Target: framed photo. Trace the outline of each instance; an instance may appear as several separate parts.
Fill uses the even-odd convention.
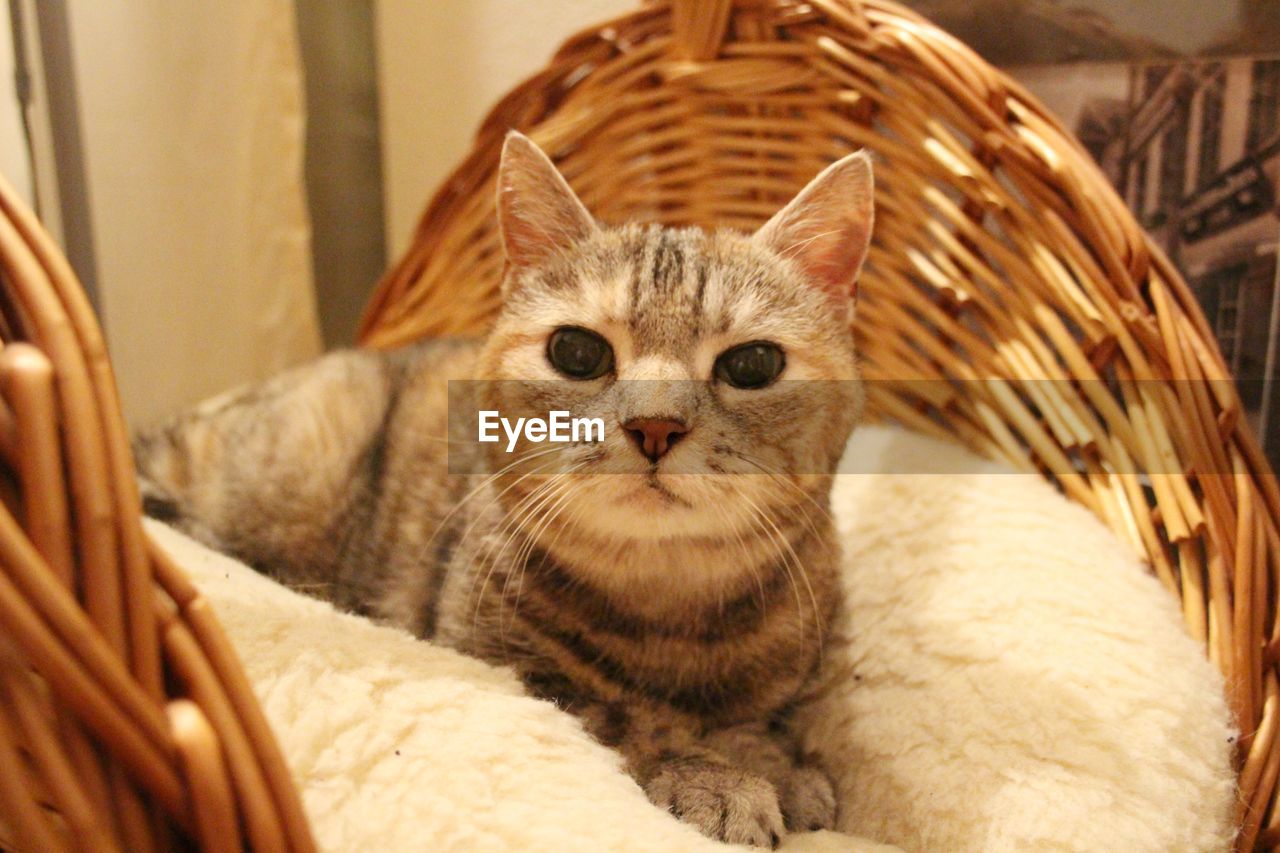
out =
[[[1006,0],[907,0],[908,4],[996,64],[1006,66],[1106,61],[1144,61],[1259,54],[1280,51],[1280,3],[1270,0]]]
[[[911,6],[1017,77],[1075,132],[1145,226],[1178,267],[1198,297],[1239,387],[1248,419],[1259,434],[1273,466],[1280,470],[1280,275],[1276,264],[1280,237],[1280,3],[1275,0],[1009,0],[907,0]]]
[[[1024,66],[1011,71],[1072,128],[1145,226],[1182,272],[1198,298],[1239,387],[1248,418],[1258,432],[1274,465],[1280,468],[1280,389],[1276,382],[1280,336],[1280,293],[1277,260],[1280,226],[1277,186],[1280,181],[1280,53],[1220,58]]]

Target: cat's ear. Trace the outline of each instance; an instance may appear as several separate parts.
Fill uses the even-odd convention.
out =
[[[816,177],[789,203],[756,232],[753,239],[793,262],[818,286],[838,300],[852,300],[856,295],[857,277],[867,253],[872,229],[874,190],[871,158],[860,150],[845,157],[829,166]]]
[[[551,161],[528,137],[512,130],[505,140],[498,173],[497,208],[501,237],[508,261],[516,267],[536,266],[597,230],[598,226]]]

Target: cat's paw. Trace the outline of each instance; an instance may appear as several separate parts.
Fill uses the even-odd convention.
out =
[[[707,836],[724,842],[776,848],[785,830],[776,790],[765,778],[726,765],[702,759],[688,758],[665,762],[644,788],[652,803],[670,811],[682,820],[695,826]]]
[[[816,767],[803,765],[793,769],[782,783],[780,795],[780,804],[786,827],[789,831],[814,831],[822,829],[834,829],[836,821],[836,800],[833,787],[828,777]]]

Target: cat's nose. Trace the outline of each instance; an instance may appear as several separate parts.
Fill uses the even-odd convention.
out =
[[[657,462],[690,429],[687,425],[677,420],[666,418],[635,418],[623,424],[623,428],[641,451],[652,462]]]

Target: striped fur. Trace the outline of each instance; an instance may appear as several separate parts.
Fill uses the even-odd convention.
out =
[[[864,161],[843,161],[816,181],[823,206],[786,210],[756,236],[639,226],[599,229],[533,144],[516,136],[504,152],[499,204],[509,263],[502,314],[484,343],[429,342],[396,353],[343,352],[194,410],[142,435],[134,442],[148,510],[295,587],[519,671],[531,690],[577,714],[601,742],[619,749],[651,798],[717,838],[756,844],[773,844],[784,828],[832,826],[835,806],[828,780],[800,759],[781,724],[821,658],[823,633],[836,611],[837,547],[827,509],[830,477],[862,403],[849,325],[852,281],[822,280],[823,270],[857,271],[869,226],[869,171]],[[449,379],[476,379],[467,402],[517,418],[559,409],[607,421],[602,443],[506,446],[473,443],[449,417]],[[588,327],[610,341],[616,369],[598,380],[569,381],[558,375],[545,356],[549,335],[560,326]],[[712,381],[716,355],[742,343],[763,340],[782,346],[787,366],[779,382],[750,392]],[[656,464],[640,453],[619,425],[639,416],[677,419],[690,429]],[[829,244],[832,232],[856,242],[856,258]]]

